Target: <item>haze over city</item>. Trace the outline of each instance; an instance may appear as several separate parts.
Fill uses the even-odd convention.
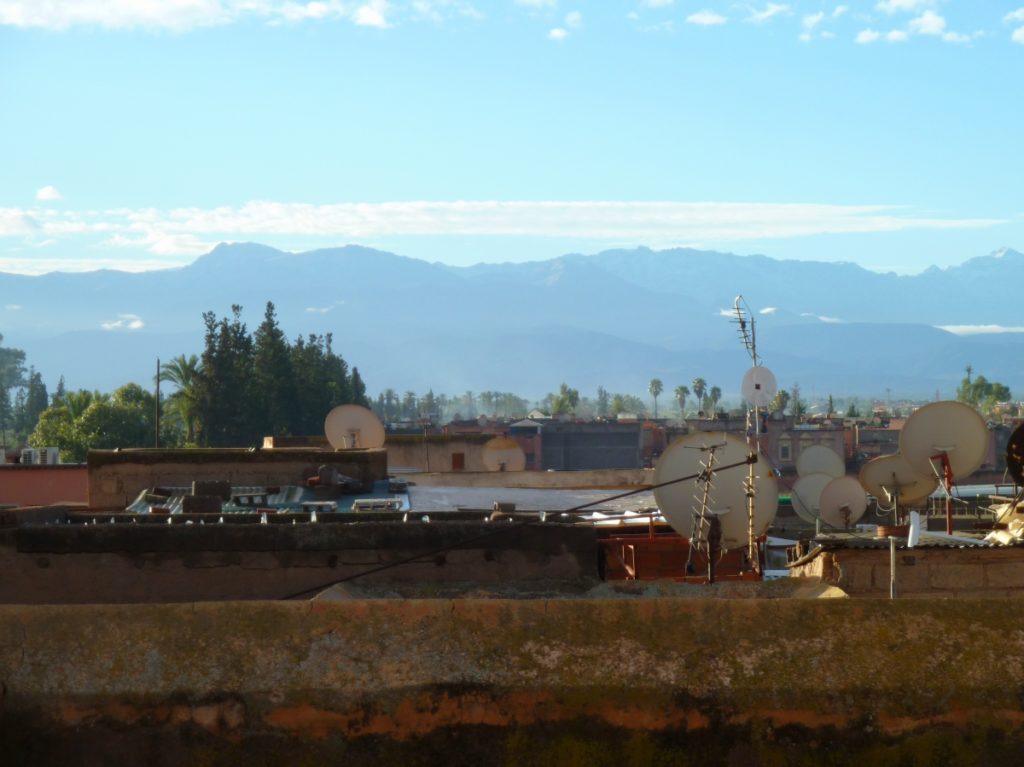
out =
[[[0,271],[33,274],[106,268],[134,271],[186,265],[222,241],[258,241],[290,252],[354,243],[448,264],[536,260],[619,247],[691,247],[788,259],[854,262],[870,270],[914,274],[934,265],[946,268],[1006,247],[1024,247],[1020,199],[1024,10],[1019,2],[928,1],[744,3],[667,0],[601,3],[552,0],[371,2],[248,0],[169,0],[160,3],[0,0],[4,185],[0,186]]]

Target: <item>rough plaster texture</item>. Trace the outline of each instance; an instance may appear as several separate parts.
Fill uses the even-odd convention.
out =
[[[61,503],[85,503],[87,499],[88,479],[86,466],[80,464],[36,465],[0,465],[0,504],[12,504],[22,506],[34,506]]]
[[[1022,743],[1024,668],[1014,660],[1024,654],[1024,603],[1016,601],[898,601],[637,598],[633,599],[437,600],[355,600],[342,602],[0,607],[0,682],[3,692],[0,730],[7,752],[39,760],[70,755],[74,764],[117,755],[126,764],[301,764],[332,760],[386,764],[473,763],[544,764],[1017,764]]]
[[[194,480],[225,480],[236,486],[265,486],[298,484],[323,464],[333,465],[342,473],[367,485],[387,475],[387,453],[384,449],[339,451],[295,448],[262,450],[234,449],[183,449],[173,450],[143,449],[112,451],[90,451],[88,455],[88,504],[93,509],[124,509],[143,489],[161,486],[190,486]]]
[[[443,473],[439,472],[402,475],[419,485],[464,487],[495,487],[549,489],[588,489],[592,488],[633,489],[653,482],[653,471],[641,469],[608,469],[604,470],[568,471],[476,472],[469,471]]]

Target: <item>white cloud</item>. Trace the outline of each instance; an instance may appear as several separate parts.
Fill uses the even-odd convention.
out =
[[[118,319],[107,321],[101,323],[101,328],[108,331],[117,330],[130,330],[128,331],[138,330],[144,327],[144,322],[137,314],[119,314]]]
[[[844,5],[837,5],[834,9],[832,13],[832,18],[838,18],[842,16],[849,10],[848,6]]]
[[[1011,40],[1016,43],[1024,45],[1024,25],[1014,31],[1011,36]]]
[[[945,18],[931,10],[927,10],[919,16],[910,20],[909,25],[910,31],[916,34],[938,36],[943,34],[945,30],[946,24]]]
[[[868,44],[878,41],[881,35],[878,31],[871,29],[864,29],[858,33],[854,41],[859,44]]]
[[[565,23],[567,27],[574,28],[579,28],[582,24],[582,13],[575,11],[567,14],[565,18]]]
[[[686,22],[692,24],[706,26],[720,25],[727,23],[727,18],[709,9],[704,9],[690,15],[686,18]]]
[[[778,310],[777,307],[766,307],[757,312],[762,315],[771,315],[776,314]]]
[[[933,3],[933,0],[883,0],[877,3],[876,9],[888,14],[893,14],[899,12],[914,12]]]
[[[908,40],[908,36],[906,32],[902,30],[892,30],[885,35],[886,40],[889,42],[904,42]]]
[[[754,23],[762,23],[769,20],[775,16],[789,12],[789,6],[785,4],[780,4],[768,2],[763,9],[759,11],[751,8],[750,15],[743,20]]]
[[[5,310],[10,311],[17,311],[23,309],[22,305],[18,304],[5,304]]]
[[[803,16],[802,25],[804,29],[810,31],[817,27],[824,19],[825,15],[823,11],[819,11],[818,13]]]
[[[1024,22],[1024,8],[1021,8],[1009,13],[1003,17],[1003,22]]]
[[[955,32],[947,32],[942,35],[942,40],[945,42],[958,44],[970,42],[975,36]]]
[[[208,252],[215,242],[288,238],[305,242],[367,241],[377,237],[450,236],[561,237],[594,240],[642,242],[665,247],[701,242],[717,246],[724,243],[833,234],[982,228],[1002,224],[1004,220],[927,217],[904,208],[880,205],[826,205],[761,203],[576,201],[429,201],[320,204],[255,201],[238,206],[169,209],[117,209],[83,212],[54,210],[50,207],[24,210],[0,208],[0,237],[26,241],[54,238],[88,255],[78,269],[113,265],[117,268],[150,269],[182,264],[182,259]],[[0,270],[33,273],[68,268],[69,261],[0,257]],[[110,255],[111,249],[135,251],[130,258]]]
[[[1005,326],[993,324],[986,325],[945,325],[935,326],[938,328],[956,335],[969,335],[990,334],[1013,333],[1024,333],[1024,326]]]
[[[561,41],[567,38],[569,33],[566,29],[562,28],[552,28],[548,33],[548,38],[557,41]]]
[[[549,7],[555,7],[557,4],[557,0],[515,0],[515,4],[523,6],[538,8]]]
[[[673,5],[674,0],[642,0],[642,4],[648,7],[655,8],[665,7]]]
[[[370,0],[370,1],[356,8],[352,13],[352,20],[356,25],[373,27],[382,29],[391,26],[387,20],[386,15],[389,10],[389,3],[385,0]]]
[[[51,185],[47,185],[37,190],[35,197],[40,201],[54,201],[62,199],[62,195],[56,187]]]
[[[118,30],[138,28],[182,32],[198,28],[225,25],[248,19],[256,19],[275,24],[347,19],[358,25],[388,27],[387,14],[390,8],[386,0],[370,0],[360,3],[349,0],[0,0],[0,25],[24,28],[40,28],[59,31],[75,27],[96,27]]]

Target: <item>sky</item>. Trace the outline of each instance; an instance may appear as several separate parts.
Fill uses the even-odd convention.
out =
[[[619,247],[693,247],[789,259],[855,262],[871,270],[907,273],[954,265],[1005,247],[1024,248],[1024,0],[875,0],[871,2],[725,2],[718,0],[492,0],[0,0],[0,271],[32,273],[110,268],[134,271],[185,265],[221,241],[255,241],[294,251],[356,243],[451,265],[534,260]]]

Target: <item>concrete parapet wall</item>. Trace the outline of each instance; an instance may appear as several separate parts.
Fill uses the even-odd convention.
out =
[[[931,597],[981,597],[985,598],[1024,597],[1024,546],[988,548],[955,548],[935,547],[910,549],[902,548],[897,551],[896,587],[898,596]],[[888,597],[890,589],[890,554],[888,548],[852,549],[827,550],[792,571],[793,576],[813,578],[838,587],[855,597]]]
[[[606,469],[604,470],[568,471],[477,472],[417,473],[402,476],[420,485],[431,486],[476,487],[499,487],[533,489],[629,489],[653,483],[653,470],[635,469]]]
[[[258,486],[298,484],[319,466],[328,464],[336,467],[340,472],[368,484],[387,476],[387,453],[384,449],[335,451],[304,448],[261,450],[251,449],[179,449],[171,450],[147,449],[90,451],[88,455],[88,504],[93,509],[124,509],[144,488],[162,486],[190,486],[194,480],[226,480],[236,486]]]
[[[595,529],[571,525],[461,522],[344,524],[341,520],[316,524],[286,525],[234,524],[212,525],[115,524],[24,527],[0,531],[0,603],[39,604],[123,603],[278,599],[309,589],[320,588],[393,562],[413,560],[360,578],[360,582],[474,582],[485,584],[555,580],[598,580],[599,557]]]
[[[127,606],[0,607],[0,738],[14,763],[264,764],[341,763],[410,764],[1017,764],[1024,739],[1024,668],[1015,660],[1024,654],[1024,603],[1013,601],[693,600],[672,598],[572,600],[364,600],[324,603],[237,603]]]

